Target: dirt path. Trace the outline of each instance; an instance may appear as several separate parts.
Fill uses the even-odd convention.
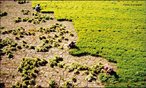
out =
[[[0,71],[1,69],[0,78],[0,83],[2,83],[4,82],[6,87],[11,87],[13,83],[14,84],[19,81],[21,81],[21,77],[19,72],[18,74],[17,68],[21,62],[21,58],[26,57],[34,57],[43,58],[47,60],[54,57],[54,55],[57,55],[64,58],[63,62],[68,65],[72,63],[78,63],[82,65],[92,66],[93,65],[98,63],[107,64],[111,65],[116,71],[116,65],[112,63],[109,63],[106,59],[98,57],[89,56],[75,57],[69,54],[68,51],[67,45],[72,41],[76,41],[77,39],[77,35],[74,29],[72,22],[68,22],[66,21],[60,22],[56,20],[53,14],[46,14],[49,16],[55,19],[51,20],[44,22],[46,23],[36,24],[38,25],[34,24],[25,22],[15,23],[14,20],[15,19],[18,17],[22,17],[22,18],[26,17],[33,18],[32,13],[36,12],[32,9],[31,4],[32,3],[21,4],[21,5],[16,2],[12,1],[1,1],[0,7],[2,11],[6,11],[8,14],[8,16],[3,17],[0,19],[1,25],[1,26],[5,27],[5,30],[10,30],[15,29],[19,27],[22,27],[27,30],[34,29],[38,29],[41,27],[47,28],[57,23],[58,23],[63,25],[67,27],[65,29],[74,34],[73,38],[68,35],[63,36],[69,39],[68,41],[63,40],[61,43],[59,43],[63,48],[64,49],[56,48],[52,48],[47,52],[37,52],[36,50],[32,50],[23,48],[22,50],[17,50],[19,51],[14,52],[14,59],[9,60],[7,57],[8,56],[3,56],[1,61],[0,59]],[[86,75],[82,74],[85,72],[82,72],[78,75],[74,74],[73,72],[69,72],[64,69],[58,67],[52,68],[48,65],[39,68],[40,71],[38,76],[36,80],[36,84],[39,85],[41,85],[43,87],[48,87],[49,85],[49,83],[48,83],[50,79],[53,79],[58,82],[58,84],[62,85],[64,81],[68,81],[69,80],[73,77],[75,77],[77,78],[77,82],[75,84],[76,86],[81,87],[86,87],[84,86],[93,87],[103,87],[104,85],[98,80],[91,82],[86,81],[85,79]],[[18,41],[18,40],[15,42],[22,44],[20,43],[24,40],[27,41],[28,44],[37,45],[40,43],[38,38],[41,34],[40,33],[36,33],[35,36],[33,36],[25,37]],[[15,36],[10,34],[8,35],[1,35],[0,38],[3,39],[7,37],[11,38],[11,39],[15,40]],[[21,11],[22,10],[28,10],[30,11],[29,15],[23,15]],[[42,35],[46,36],[48,35],[44,34]]]

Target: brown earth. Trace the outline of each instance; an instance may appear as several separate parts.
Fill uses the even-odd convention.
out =
[[[15,52],[14,53],[14,57],[13,59],[9,59],[6,55],[2,57],[2,60],[0,60],[0,83],[5,83],[6,88],[7,87],[10,87],[17,82],[21,81],[21,76],[17,69],[21,62],[21,58],[26,57],[34,57],[43,58],[47,60],[48,62],[49,58],[54,58],[54,55],[59,55],[57,56],[63,57],[63,62],[68,65],[75,62],[80,64],[83,65],[91,66],[98,63],[107,64],[108,64],[114,68],[115,71],[116,69],[116,65],[107,61],[106,59],[99,57],[90,56],[86,56],[76,57],[69,54],[67,45],[72,41],[76,41],[78,37],[77,38],[77,33],[76,33],[74,28],[72,22],[65,21],[61,22],[57,21],[54,17],[54,14],[45,14],[52,17],[53,18],[55,19],[51,20],[50,20],[44,23],[38,24],[34,24],[26,22],[15,23],[14,20],[15,19],[18,17],[27,17],[32,18],[32,15],[30,15],[35,12],[32,8],[31,6],[31,2],[24,4],[18,4],[17,2],[11,1],[1,1],[0,5],[1,11],[5,11],[9,14],[8,15],[3,17],[0,19],[1,25],[1,26],[5,27],[5,30],[10,30],[15,29],[19,27],[22,27],[26,29],[27,30],[33,29],[37,29],[41,27],[47,28],[56,23],[63,24],[65,27],[66,25],[66,30],[67,30],[74,34],[74,36],[72,37],[68,35],[66,35],[64,36],[70,40],[68,41],[63,41],[59,44],[63,47],[63,49],[57,48],[52,48],[47,52],[36,52],[36,50],[32,50],[24,48]],[[41,85],[43,87],[48,87],[49,85],[49,81],[54,79],[59,85],[62,85],[64,82],[65,81],[71,80],[72,77],[76,77],[77,81],[75,84],[75,86],[82,87],[104,87],[104,85],[98,80],[91,82],[86,81],[85,79],[86,75],[82,74],[85,72],[82,72],[78,75],[74,74],[73,72],[69,72],[62,68],[57,67],[51,68],[48,63],[47,65],[39,68],[40,71],[38,77],[37,75],[36,83],[37,85]],[[41,35],[46,35],[44,34],[36,33],[36,35],[34,36],[29,36],[25,37],[20,40],[16,40],[17,44],[18,42],[20,45],[23,40],[27,41],[28,44],[33,45],[38,45],[40,42],[38,37]],[[15,40],[15,36],[10,34],[6,35],[2,35],[1,33],[0,38],[3,39],[7,37],[8,37],[14,40]],[[21,11],[22,9],[25,10],[29,10],[30,12],[30,14],[28,15],[23,15]]]

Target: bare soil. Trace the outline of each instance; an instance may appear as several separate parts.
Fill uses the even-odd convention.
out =
[[[69,50],[67,46],[71,41],[76,41],[78,37],[77,38],[77,33],[76,33],[73,25],[72,22],[65,21],[61,22],[57,21],[54,17],[54,14],[46,14],[55,19],[51,20],[50,20],[44,23],[38,24],[34,24],[26,22],[15,23],[14,20],[15,19],[18,17],[28,17],[32,18],[32,13],[35,12],[32,8],[31,3],[31,2],[23,4],[18,4],[17,2],[11,1],[1,1],[0,5],[1,11],[5,11],[9,14],[8,15],[1,18],[0,21],[0,25],[6,28],[4,29],[6,30],[10,30],[15,29],[19,27],[22,27],[26,29],[27,30],[34,29],[34,30],[39,28],[42,27],[47,28],[56,23],[62,24],[62,25],[66,26],[66,30],[67,30],[74,34],[74,36],[72,37],[68,35],[66,35],[64,36],[70,40],[66,41],[62,41],[60,44],[63,48],[64,49],[56,48],[52,48],[47,52],[37,52],[36,50],[32,50],[24,48],[15,52],[14,53],[14,57],[13,59],[9,59],[6,55],[2,57],[2,60],[0,60],[0,83],[5,83],[6,88],[7,87],[10,87],[17,82],[21,81],[21,76],[17,69],[21,62],[21,59],[24,57],[36,57],[46,59],[48,62],[49,58],[53,58],[56,55],[63,57],[63,62],[68,65],[75,62],[84,65],[91,66],[98,63],[107,64],[108,64],[114,68],[115,71],[116,69],[116,65],[107,61],[106,59],[100,57],[88,56],[90,55],[86,56],[76,57],[69,54]],[[86,75],[82,74],[85,72],[79,72],[81,73],[77,75],[72,72],[69,72],[62,68],[57,67],[51,68],[48,63],[47,65],[39,68],[39,75],[37,76],[36,83],[37,85],[41,85],[43,87],[47,87],[49,86],[49,82],[50,80],[54,80],[60,85],[61,85],[66,81],[71,80],[74,76],[77,80],[77,82],[73,84],[75,84],[75,86],[82,87],[104,87],[104,85],[98,80],[90,82],[89,82],[86,80],[85,79]],[[19,45],[24,40],[28,42],[26,43],[33,45],[37,45],[40,43],[38,37],[42,34],[38,33],[37,32],[35,36],[31,36],[25,37],[20,40],[16,40],[16,41]],[[7,37],[11,38],[11,39],[15,40],[15,36],[10,34],[6,35],[0,35],[0,38],[3,39]],[[29,10],[31,14],[27,15],[23,15],[21,11],[22,10]]]

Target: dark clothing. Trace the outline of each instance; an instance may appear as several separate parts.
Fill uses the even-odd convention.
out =
[[[36,11],[39,12],[40,12],[41,9],[39,5],[38,4],[35,8]]]

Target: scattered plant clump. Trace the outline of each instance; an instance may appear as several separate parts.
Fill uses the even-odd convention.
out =
[[[92,75],[94,74],[91,74],[87,75],[88,76],[84,79],[87,80],[88,82],[92,82],[92,80],[96,80],[96,76]]]
[[[77,81],[78,80],[74,77],[73,76],[72,80],[75,84]]]
[[[66,81],[65,83],[64,81],[63,87],[68,88],[73,88],[74,87],[73,83],[69,82],[71,81]]]
[[[48,52],[49,50],[52,46],[48,44],[46,44],[42,46],[38,46],[34,49],[38,52]]]
[[[25,18],[24,19],[23,17],[22,22],[26,22],[30,19],[27,17]]]
[[[22,61],[19,67],[18,68],[18,72],[20,72],[22,77],[22,82],[21,83],[19,82],[11,87],[15,87],[13,88],[22,86],[25,87],[23,86],[27,87],[31,87],[29,86],[34,87],[36,83],[36,81],[35,80],[39,72],[37,68],[41,66],[45,66],[48,62],[44,59],[34,58],[28,58],[24,57],[26,58],[22,58]]]
[[[1,34],[3,34],[3,35],[12,33],[12,30],[3,30],[2,29]]]
[[[31,31],[28,31],[23,28],[24,27],[19,27],[13,30],[3,30],[2,29],[1,34],[6,35],[6,34],[10,34],[14,35],[15,39],[16,40],[20,40],[26,36],[32,36],[30,35],[35,36],[35,32]]]
[[[0,25],[0,29],[5,29],[5,27],[1,26]]]
[[[32,14],[33,18],[26,17],[24,18],[18,17],[13,21],[16,23],[22,22],[26,22],[35,24],[39,24],[44,23],[49,20],[52,20],[53,18],[49,16],[45,15],[42,15],[38,13],[34,13]],[[30,13],[30,11],[28,10],[22,10],[20,11],[24,14],[22,15],[29,15]]]
[[[54,58],[50,59],[49,60],[50,67],[51,67],[54,68],[52,67],[59,65],[57,66],[63,67],[63,64],[59,64],[61,63],[62,60],[63,62],[63,58],[61,57],[55,56]]]
[[[64,68],[65,64],[66,63],[60,62],[57,64],[60,68]]]
[[[1,12],[0,10],[0,18],[4,16],[7,16],[8,13],[6,12]]]
[[[13,0],[16,1],[19,3],[17,4],[24,4],[30,2],[27,0]]]
[[[80,70],[81,71],[86,71],[87,70],[88,72],[89,68],[89,67],[85,65],[82,65],[78,63],[73,63],[69,65],[66,65],[65,68],[66,69],[70,72],[74,71],[75,74],[78,74]]]
[[[54,81],[56,80],[51,80],[49,83],[49,88],[58,88],[60,86]]]
[[[103,64],[100,63],[89,67],[85,65],[83,65],[76,63],[71,63],[73,64],[69,64],[64,66],[67,71],[70,72],[75,72],[73,73],[78,75],[79,73],[80,75],[80,71],[84,71],[85,75],[88,75],[85,77],[85,81],[86,79],[89,83],[90,82],[94,81],[98,79],[102,81],[103,80],[99,79],[99,75],[102,74],[106,74],[106,76],[110,77],[107,79],[112,80],[116,80],[117,81],[119,77],[118,76],[114,70],[113,72],[109,74],[107,71],[106,69],[105,71]]]
[[[18,23],[22,21],[22,18],[21,17],[17,17],[14,21],[16,23]]]
[[[22,10],[20,11],[24,14],[22,15],[29,15],[30,13],[30,11],[28,10]]]
[[[40,35],[39,38],[41,42],[42,40],[42,44],[36,47],[36,51],[39,52],[46,52],[51,48],[56,47],[60,49],[64,49],[63,46],[64,45],[59,44],[64,40],[68,41],[69,39],[64,37],[63,35],[68,33],[70,32],[65,29],[66,27],[61,24],[56,23],[56,24],[53,25],[49,28],[45,28],[41,27],[36,31],[38,32],[47,34],[49,36],[46,36],[42,35],[44,36]],[[57,34],[59,33],[62,33],[62,35]],[[53,35],[51,35],[52,32]]]
[[[7,55],[9,59],[10,58],[13,58],[13,51],[16,51],[18,49],[16,48],[18,44],[14,41],[11,39],[7,37],[8,38],[6,38],[2,40],[0,40],[0,52],[1,50],[0,54],[1,52],[0,57],[4,55]]]

